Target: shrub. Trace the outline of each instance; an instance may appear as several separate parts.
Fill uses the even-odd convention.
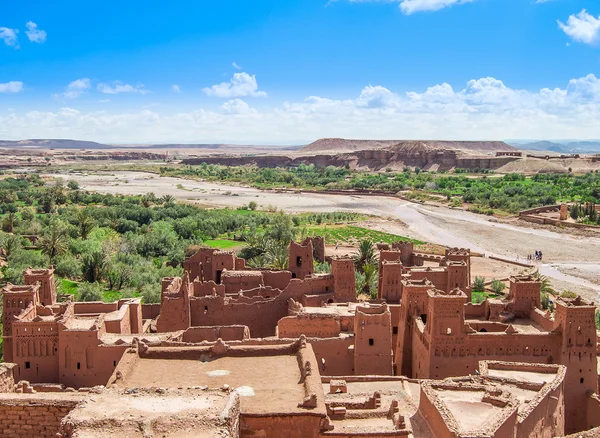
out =
[[[71,254],[64,254],[57,259],[55,267],[55,271],[58,276],[72,279],[77,277],[81,277],[82,273],[82,265],[80,261],[76,257]]]
[[[250,201],[248,205],[248,208],[253,211],[255,211],[258,206],[257,202],[253,201]]]
[[[96,301],[102,301],[104,289],[99,283],[81,283],[78,288],[79,297],[79,301],[89,302]]]
[[[577,295],[576,293],[569,290],[564,290],[560,295],[561,299],[562,298],[572,299],[577,297]]]
[[[490,285],[490,287],[494,293],[498,295],[502,293],[502,292],[506,287],[505,283],[499,280],[494,280]]]
[[[483,277],[476,276],[473,282],[472,289],[475,292],[484,292],[485,288],[485,278]]]

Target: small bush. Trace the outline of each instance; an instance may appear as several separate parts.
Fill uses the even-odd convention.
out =
[[[476,276],[473,282],[472,289],[475,292],[484,292],[485,288],[485,278],[483,277]]]
[[[497,280],[493,280],[490,286],[490,287],[494,293],[498,295],[502,293],[502,292],[506,287],[505,283],[501,281]]]
[[[78,287],[79,297],[79,301],[89,302],[96,301],[102,301],[103,297],[104,288],[98,283],[83,283]]]

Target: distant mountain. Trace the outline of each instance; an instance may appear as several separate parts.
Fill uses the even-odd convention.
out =
[[[269,149],[291,151],[297,150],[304,146],[273,146],[251,145],[211,144],[129,144],[105,144],[89,141],[66,139],[27,139],[14,141],[8,140],[0,140],[0,148],[4,148],[17,149],[21,148],[42,149],[81,149],[96,150],[119,149],[201,149],[222,150],[232,148]]]
[[[515,148],[501,141],[455,141],[433,140],[361,140],[334,138],[324,138],[316,141],[302,148],[300,152],[305,153],[309,152],[314,153],[332,153],[351,152],[365,150],[389,150],[397,152],[404,151],[418,151],[427,152],[445,150],[452,150],[469,153],[487,153],[515,151]]]
[[[548,151],[565,154],[587,154],[600,153],[600,141],[591,140],[589,141],[575,141],[565,142],[539,141],[524,143],[507,141],[506,142],[519,149],[525,150]]]

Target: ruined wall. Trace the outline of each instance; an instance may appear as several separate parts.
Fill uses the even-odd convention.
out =
[[[291,272],[293,278],[303,279],[307,276],[311,276],[314,272],[313,249],[312,241],[309,241],[304,245],[291,241],[289,249],[289,269]]]
[[[291,298],[299,302],[304,294],[324,294],[330,292],[334,286],[331,276],[305,278],[305,280],[292,279],[286,289],[273,298],[266,299],[259,297],[252,299],[235,299],[216,296],[194,297],[190,299],[191,317],[191,326],[234,325],[244,325],[249,327],[252,337],[258,337],[275,336],[277,324],[280,319],[288,315],[288,300]]]
[[[247,326],[236,325],[238,326],[222,326],[200,327],[191,327],[183,333],[182,341],[190,343],[199,343],[205,341],[213,342],[218,340],[220,338],[224,341],[244,340],[250,338],[250,332]]]
[[[307,338],[314,351],[319,367],[320,374],[324,376],[343,376],[354,375],[354,338],[350,336],[343,338]]]
[[[39,394],[31,395],[20,395],[0,394],[0,432],[2,437],[8,438],[55,437],[60,428],[61,421],[82,399],[81,395],[71,396],[59,396],[45,397]]]
[[[252,415],[242,413],[240,421],[240,438],[250,437],[273,438],[319,438],[320,424],[324,416],[307,412],[284,415],[286,414]]]
[[[16,391],[14,387],[15,383],[13,372],[14,364],[6,363],[2,363],[0,366],[0,393],[12,393]]]
[[[290,271],[263,271],[263,280],[265,286],[270,287],[277,289],[284,290],[289,284],[292,278],[292,275]]]
[[[348,258],[333,258],[331,264],[331,274],[333,277],[333,288],[335,299],[339,302],[356,302],[356,282],[354,264],[353,260]]]
[[[61,330],[59,337],[59,377],[58,382],[72,388],[87,387],[106,384],[121,358],[128,344],[114,345],[99,345],[98,332],[94,331],[77,331]]]
[[[308,337],[317,337],[322,338],[337,337],[341,331],[341,326],[339,318],[335,318],[329,315],[317,315],[310,314],[306,315],[290,316],[280,319],[277,325],[277,333],[279,338],[298,338],[303,334]]]

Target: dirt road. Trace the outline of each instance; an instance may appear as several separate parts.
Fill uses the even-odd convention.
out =
[[[524,260],[537,249],[544,253],[544,262],[539,264],[540,272],[552,278],[558,289],[568,288],[596,301],[600,295],[600,238],[580,237],[544,229],[529,228],[510,223],[500,223],[487,217],[449,208],[425,206],[390,197],[279,193],[250,188],[187,180],[137,172],[116,172],[111,174],[85,174],[71,173],[57,176],[77,180],[83,189],[104,193],[123,194],[144,194],[152,191],[156,196],[173,195],[178,199],[197,203],[209,207],[239,207],[255,200],[263,209],[271,206],[290,212],[317,212],[350,211],[397,219],[407,226],[394,222],[388,222],[382,227],[387,231],[443,245],[470,248],[475,251],[510,259]]]

